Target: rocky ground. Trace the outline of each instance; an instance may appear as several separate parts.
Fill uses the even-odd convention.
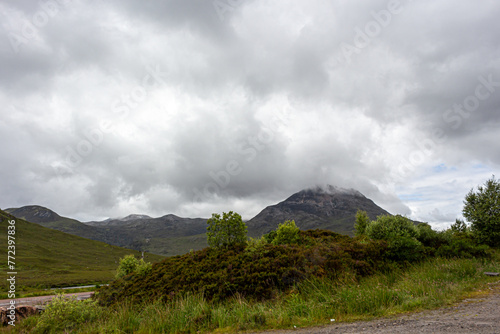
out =
[[[261,332],[258,334],[290,334],[309,333],[334,334],[345,333],[365,333],[369,334],[382,333],[403,333],[407,334],[420,333],[433,333],[437,334],[446,333],[473,333],[500,334],[500,282],[489,285],[489,292],[483,296],[464,300],[459,303],[449,307],[433,310],[368,321],[362,321],[350,323],[336,323],[328,326],[309,328],[304,328],[293,330],[285,330],[265,332]]]

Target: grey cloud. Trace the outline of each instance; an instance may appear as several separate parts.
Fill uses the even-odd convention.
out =
[[[232,203],[243,209],[244,216],[302,189],[326,183],[359,190],[392,213],[422,214],[441,223],[451,211],[443,202],[430,207],[400,200],[398,194],[403,183],[408,192],[432,175],[432,165],[468,166],[474,161],[498,170],[499,86],[466,117],[446,111],[475,93],[481,77],[499,81],[498,17],[500,6],[495,3],[460,3],[444,0],[428,3],[401,1],[400,11],[363,47],[346,59],[341,43],[356,45],[356,35],[388,8],[389,1],[364,3],[336,1],[328,4],[322,1],[233,2],[221,20],[212,1],[117,2],[105,1],[72,1],[37,31],[37,37],[15,54],[6,35],[0,46],[0,94],[3,140],[0,144],[1,174],[0,206],[17,206],[34,203],[60,209],[61,213],[85,217],[127,214],[128,207],[154,216],[173,212],[205,216]],[[4,1],[1,8],[9,15],[6,33],[17,29],[41,8],[27,1]],[[415,157],[415,151],[425,157],[409,174],[397,175],[399,166]],[[142,87],[151,68],[158,68],[163,78],[151,86]],[[440,129],[446,138],[426,151],[436,129]],[[105,132],[100,125],[103,120],[112,121],[116,131]],[[269,124],[274,115],[282,118],[275,127]],[[195,189],[205,193],[209,196],[196,197]]]

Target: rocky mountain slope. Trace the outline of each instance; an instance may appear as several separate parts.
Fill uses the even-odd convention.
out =
[[[259,213],[258,215],[247,222],[249,232],[252,236],[256,236],[264,234],[276,228],[278,224],[288,220],[294,220],[299,228],[303,230],[312,229],[325,229],[344,234],[353,235],[354,229],[355,215],[358,209],[366,211],[371,219],[375,219],[378,215],[389,214],[387,211],[379,207],[371,200],[367,198],[357,190],[340,188],[334,186],[328,185],[324,187],[317,187],[300,191],[294,194],[285,200],[275,205],[269,206]]]

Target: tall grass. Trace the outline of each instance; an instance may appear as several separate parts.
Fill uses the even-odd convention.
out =
[[[498,250],[493,259],[448,259],[436,258],[404,269],[396,269],[358,280],[351,273],[345,273],[335,281],[324,279],[316,279],[303,282],[287,292],[277,294],[273,300],[258,302],[249,301],[237,295],[225,303],[210,303],[201,295],[187,295],[167,303],[151,302],[141,306],[125,303],[114,309],[103,308],[100,316],[93,320],[70,326],[76,332],[97,333],[180,333],[229,332],[233,331],[301,327],[341,321],[351,321],[395,314],[403,312],[434,308],[455,302],[474,289],[480,289],[488,283],[499,282],[498,278],[485,276],[484,271],[500,271],[500,258]],[[46,329],[48,315],[44,314],[16,327],[20,331],[36,332],[37,322],[43,322]]]

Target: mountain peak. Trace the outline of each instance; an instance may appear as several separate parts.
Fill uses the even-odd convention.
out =
[[[366,211],[371,219],[376,219],[377,216],[388,213],[358,191],[354,189],[348,189],[330,185],[318,186],[302,190],[294,194],[285,200],[275,205],[269,206],[262,211],[247,223],[249,233],[253,236],[258,236],[268,232],[276,228],[278,224],[288,220],[294,220],[299,228],[303,230],[312,229],[328,229],[338,233],[350,234],[354,234],[354,226],[356,211],[361,210]]]
[[[355,189],[351,188],[343,188],[327,184],[325,185],[317,185],[314,187],[303,190],[302,192],[305,192],[310,191],[314,193],[320,194],[337,195],[341,194],[342,195],[348,195],[360,197],[365,197],[362,193]]]
[[[151,219],[153,218],[147,215],[139,214],[131,214],[123,218],[118,219],[116,220],[125,221],[136,220],[147,219]]]

